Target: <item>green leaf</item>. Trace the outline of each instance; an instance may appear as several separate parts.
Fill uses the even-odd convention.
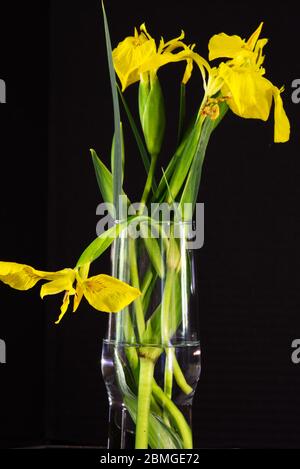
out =
[[[201,121],[199,120],[196,124],[189,137],[186,142],[183,152],[177,164],[169,184],[171,193],[174,200],[180,191],[188,173],[192,163],[197,147],[201,131]]]
[[[180,202],[181,214],[184,213],[184,218],[187,221],[192,219],[194,209],[197,199],[201,179],[202,169],[206,150],[209,139],[212,133],[225,115],[228,109],[227,103],[221,103],[220,108],[220,116],[214,121],[207,117],[203,125],[198,145],[194,159],[189,171],[189,172],[181,198]],[[192,204],[192,207],[189,207],[188,211],[184,212],[184,204]]]
[[[109,70],[113,102],[115,137],[115,148],[113,160],[114,160],[113,169],[113,197],[117,219],[119,219],[119,197],[122,193],[122,152],[121,129],[121,122],[117,88],[116,81],[116,77],[113,62],[112,53],[112,49],[109,30],[105,9],[102,0],[102,5],[104,24],[106,45]]]
[[[93,262],[94,261],[103,254],[103,253],[122,232],[126,228],[133,222],[139,223],[145,221],[150,223],[153,222],[150,218],[142,215],[140,215],[130,217],[122,222],[114,224],[111,228],[104,232],[93,241],[84,251],[81,255],[76,265],[77,268],[89,262]]]
[[[150,167],[150,161],[148,153],[141,136],[136,125],[133,117],[125,99],[123,94],[120,89],[118,85],[117,84],[118,87],[119,95],[121,98],[122,103],[126,113],[130,125],[137,144],[141,158],[145,168],[147,174],[148,174]],[[152,185],[153,191],[156,191],[157,187],[155,180],[153,178],[153,182]]]
[[[101,160],[98,156],[95,150],[91,149],[91,154],[97,180],[98,186],[104,202],[108,204],[107,208],[113,218],[115,218],[115,211],[110,210],[112,206],[113,202],[113,177],[111,173],[106,166]],[[123,190],[122,195],[126,196],[127,204],[131,204],[127,196]]]
[[[171,180],[171,178],[177,166],[180,162],[186,149],[188,142],[192,137],[193,132],[195,131],[196,115],[192,120],[189,126],[184,135],[180,144],[177,148],[166,169],[159,183],[158,189],[155,194],[155,201],[161,201],[164,199],[166,188],[166,179],[169,183]]]
[[[172,300],[171,304],[172,308],[171,314],[172,316],[172,320],[169,326],[168,332],[170,339],[174,334],[182,321],[181,298],[181,287],[179,274],[176,274],[169,269],[167,272],[167,276],[173,276],[172,282],[169,282],[169,288],[172,288]],[[159,304],[147,322],[145,331],[143,335],[143,344],[162,344],[161,314],[162,306],[163,305]]]
[[[146,328],[142,339],[143,343],[147,345],[154,344],[161,344],[161,304],[159,304],[152,314],[150,318],[148,320],[146,324]]]
[[[147,271],[143,279],[142,285],[141,287],[143,308],[145,317],[150,303],[151,297],[153,291],[158,277],[157,273],[153,273],[153,267],[151,266]]]
[[[119,224],[116,224],[112,227],[103,233],[92,242],[85,250],[80,257],[76,265],[77,268],[87,263],[90,263],[94,261],[103,254],[106,250],[119,235],[123,229],[125,229],[127,225],[127,221]]]
[[[122,183],[123,185],[124,174],[125,154],[124,138],[123,131],[123,126],[121,121],[121,137],[122,163]],[[111,153],[111,164],[112,174],[114,174],[114,167],[115,147],[115,142],[116,138],[115,137],[115,132],[112,140]]]
[[[113,184],[112,175],[105,165],[100,159],[97,154],[95,150],[91,149],[90,150],[94,167],[97,181],[101,195],[105,203],[113,204]]]
[[[151,228],[146,224],[141,223],[140,228],[143,240],[151,262],[153,266],[160,278],[164,278],[164,267],[162,255],[159,245],[157,241],[151,234]]]
[[[180,90],[180,99],[179,114],[178,131],[177,142],[179,145],[183,131],[185,117],[186,109],[186,85],[183,83],[181,83]]]

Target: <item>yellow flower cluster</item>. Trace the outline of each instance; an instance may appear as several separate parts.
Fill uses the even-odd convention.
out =
[[[214,35],[209,42],[209,61],[222,58],[228,59],[215,67],[211,67],[206,60],[194,51],[194,45],[188,46],[183,42],[184,32],[179,37],[166,42],[162,38],[158,46],[148,32],[144,23],[140,28],[140,33],[135,29],[134,36],[130,36],[120,42],[113,52],[113,59],[116,72],[121,82],[123,92],[129,85],[144,79],[145,75],[155,76],[159,68],[171,62],[186,61],[186,68],[182,82],[186,84],[191,75],[194,61],[201,71],[205,93],[201,111],[206,107],[209,99],[221,92],[221,99],[225,98],[231,110],[240,117],[259,119],[265,121],[269,118],[271,107],[274,100],[274,142],[285,142],[289,140],[290,132],[290,124],[283,107],[281,96],[282,89],[276,88],[265,76],[263,49],[268,39],[259,39],[263,24],[262,23],[247,41],[236,35],[230,36],[224,33]],[[217,110],[215,105],[213,115],[217,116]]]

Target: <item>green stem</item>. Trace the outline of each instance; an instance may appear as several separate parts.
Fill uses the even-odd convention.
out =
[[[140,358],[140,373],[138,395],[137,419],[136,426],[136,432],[135,449],[148,449],[148,427],[150,406],[152,383],[153,376],[154,370],[154,364],[152,360],[144,358]]]
[[[141,206],[146,205],[149,194],[153,184],[153,180],[155,172],[156,163],[157,163],[158,154],[153,154],[155,155],[151,155],[151,162],[146,182],[141,201]]]
[[[193,390],[193,389],[187,382],[178,362],[176,356],[174,348],[173,350],[172,348],[173,358],[172,362],[173,366],[173,372],[175,380],[179,388],[187,395],[189,395]]]
[[[161,349],[155,348],[144,347],[139,350],[140,360],[140,371],[138,393],[137,418],[136,425],[136,432],[135,449],[148,449],[148,444],[149,415],[151,399],[154,369],[155,363],[158,357],[161,353]]]
[[[125,350],[126,356],[134,377],[135,383],[138,384],[139,380],[139,360],[138,353],[136,345],[136,339],[128,309],[121,314],[123,314],[126,312],[126,315],[123,322],[124,326],[124,340],[126,344],[133,344],[126,347]],[[157,415],[162,417],[162,412],[160,407],[153,396],[151,396],[151,408],[153,412]]]
[[[172,399],[173,377],[173,369],[172,356],[170,347],[167,347],[165,350],[166,357],[165,361],[164,380],[164,392],[166,396],[170,399]],[[165,408],[163,408],[163,417],[164,421],[167,426],[170,426],[170,422]]]
[[[167,397],[171,399],[172,399],[173,376],[173,356],[172,351],[173,351],[171,347],[169,347],[165,349],[166,358],[165,365],[164,387],[164,391]]]
[[[127,344],[133,344],[133,345],[126,346],[125,351],[128,362],[133,374],[136,383],[138,382],[139,370],[139,360],[136,346],[134,344],[136,344],[136,340],[132,323],[128,308],[122,313],[124,316],[123,322],[124,332],[124,342]]]
[[[153,394],[158,401],[169,413],[173,420],[178,432],[181,437],[183,444],[184,449],[192,449],[193,447],[192,434],[191,429],[186,420],[184,416],[173,402],[173,401],[166,396],[161,388],[157,384],[153,379],[152,390]]]
[[[134,238],[129,240],[130,256],[130,263],[131,283],[135,288],[140,289],[139,275],[138,270],[136,253],[135,242]],[[133,304],[136,314],[137,329],[140,341],[142,337],[145,329],[145,320],[143,311],[143,307],[141,298],[140,297],[135,300],[134,305]]]

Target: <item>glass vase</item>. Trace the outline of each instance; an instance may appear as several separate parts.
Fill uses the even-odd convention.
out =
[[[112,275],[141,290],[141,296],[121,312],[109,314],[108,327],[102,350],[102,372],[108,394],[109,408],[108,448],[167,449],[188,449],[193,447],[192,424],[192,401],[200,374],[200,348],[197,317],[198,313],[194,250],[192,248],[194,232],[190,223],[161,222],[150,225],[147,221],[124,229],[114,243],[112,249]]]

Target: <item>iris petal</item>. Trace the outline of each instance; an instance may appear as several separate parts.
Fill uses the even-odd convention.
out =
[[[120,311],[142,294],[138,289],[137,289],[117,279],[107,275],[101,274],[100,275],[92,277],[82,282],[83,293],[89,303],[97,310],[111,313]]]
[[[28,265],[11,262],[6,262],[0,261],[0,280],[4,283],[8,284],[12,288],[20,290],[27,290],[35,286],[36,283],[40,280],[53,280],[59,277],[67,275],[71,272],[73,272],[72,269],[65,269],[55,272],[39,271]]]
[[[281,95],[281,90],[274,86],[274,105],[275,103],[274,112],[274,143],[283,143],[288,141],[290,136],[290,124],[284,109],[282,100]]]
[[[219,58],[234,58],[241,50],[245,46],[245,42],[240,37],[236,35],[230,36],[224,33],[219,34],[215,35],[210,39],[208,47],[209,49],[209,60],[213,60]]]

